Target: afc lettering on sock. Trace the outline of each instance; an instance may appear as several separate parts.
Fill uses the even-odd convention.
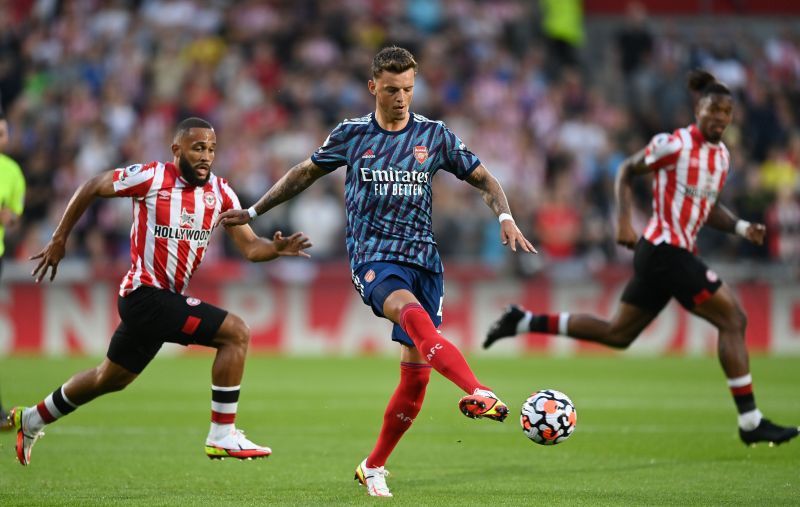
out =
[[[436,343],[435,345],[430,348],[430,353],[426,355],[427,360],[430,362],[435,355],[436,354],[436,350],[441,350],[444,348],[440,343]]]

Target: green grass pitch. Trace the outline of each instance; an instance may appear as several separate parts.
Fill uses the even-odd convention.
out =
[[[514,411],[505,424],[464,418],[457,410],[458,389],[434,373],[423,411],[388,463],[394,505],[797,505],[800,500],[800,440],[776,448],[743,446],[736,435],[734,406],[715,358],[673,358],[643,359],[614,356],[569,358],[486,358],[476,354],[470,360],[479,377],[494,387]],[[273,447],[274,455],[261,461],[211,461],[202,453],[210,411],[210,356],[156,359],[128,390],[101,398],[53,425],[35,446],[30,467],[19,467],[13,456],[14,434],[0,434],[0,505],[371,505],[375,503],[353,479],[353,468],[366,456],[376,437],[386,402],[397,382],[397,361],[385,358],[293,358],[252,356],[248,361],[237,422],[254,441]],[[1,358],[0,387],[4,404],[36,403],[75,371],[94,365],[98,359]],[[518,426],[518,406],[537,388],[555,388],[568,394],[577,405],[578,428],[568,441],[550,448],[529,443]],[[751,362],[757,401],[761,410],[776,422],[800,424],[800,358],[756,358]]]

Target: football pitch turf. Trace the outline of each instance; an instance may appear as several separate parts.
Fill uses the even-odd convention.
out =
[[[296,358],[253,356],[248,360],[237,422],[255,442],[273,447],[273,456],[260,461],[210,461],[202,452],[210,414],[210,355],[157,359],[127,390],[101,398],[48,428],[34,449],[31,466],[22,467],[14,461],[14,434],[0,434],[0,505],[366,505],[381,501],[399,505],[794,505],[800,504],[800,440],[778,447],[745,447],[737,438],[734,406],[715,358],[635,358],[612,356],[568,358],[486,358],[477,353],[470,360],[479,377],[493,387],[513,410],[506,423],[466,419],[456,408],[461,391],[434,372],[423,410],[387,464],[394,499],[371,499],[353,480],[353,469],[367,454],[375,440],[384,408],[398,378],[398,361],[387,358]],[[75,371],[95,365],[97,358],[64,359],[0,358],[0,387],[4,404],[36,403]],[[518,408],[531,391],[541,388],[560,389],[573,399],[578,413],[577,429],[569,440],[552,448],[533,444],[524,437],[518,424]],[[800,424],[800,358],[754,358],[752,362],[756,399],[763,413],[780,424]]]

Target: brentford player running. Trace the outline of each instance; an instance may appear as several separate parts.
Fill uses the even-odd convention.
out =
[[[9,416],[17,432],[16,455],[22,466],[30,463],[32,449],[44,427],[101,395],[123,389],[137,378],[165,342],[202,345],[218,349],[212,368],[211,426],[204,449],[210,458],[259,458],[271,455],[271,449],[251,442],[234,424],[250,331],[240,317],[195,298],[183,295],[190,279],[204,257],[216,218],[223,211],[241,208],[238,198],[226,181],[211,172],[216,150],[216,136],[211,124],[199,118],[189,118],[179,124],[172,143],[173,162],[138,164],[102,173],[83,184],[72,197],[49,244],[31,259],[41,259],[32,273],[38,283],[50,273],[50,281],[55,278],[58,265],[64,256],[68,234],[95,197],[128,197],[133,205],[133,224],[131,230],[131,268],[123,279],[119,290],[118,307],[121,322],[112,336],[106,357],[99,366],[76,374],[34,407],[15,407]],[[268,261],[282,255],[308,256],[303,250],[312,245],[300,232],[287,238],[276,232],[272,241],[256,236],[250,226],[225,228],[236,246],[249,261]]]
[[[693,71],[689,78],[689,88],[699,96],[695,107],[696,123],[673,133],[656,135],[647,147],[626,160],[619,169],[615,187],[619,211],[617,243],[634,249],[634,275],[623,292],[618,310],[609,322],[590,315],[563,313],[552,315],[535,314],[513,305],[489,329],[484,348],[501,338],[529,332],[558,334],[620,348],[627,348],[673,297],[686,309],[713,324],[718,330],[718,355],[738,411],[739,436],[746,445],[764,442],[779,444],[797,437],[799,428],[779,426],[764,418],[755,403],[745,338],[746,317],[732,290],[694,254],[698,230],[705,224],[719,230],[737,234],[756,244],[762,244],[766,226],[737,219],[728,209],[717,201],[729,171],[729,152],[720,138],[732,119],[733,101],[730,90],[706,71]],[[653,173],[653,215],[640,239],[631,224],[631,181],[635,174]]]
[[[392,339],[400,343],[400,382],[386,410],[377,444],[356,469],[356,477],[372,496],[392,496],[386,484],[384,466],[390,454],[421,409],[432,366],[468,394],[459,401],[460,410],[470,418],[489,418],[502,422],[509,410],[489,388],[477,380],[458,348],[442,336],[437,329],[442,320],[443,283],[441,262],[433,236],[431,222],[431,179],[439,169],[446,171],[478,188],[487,204],[499,216],[502,241],[516,251],[517,243],[525,252],[534,252],[533,247],[522,235],[511,217],[506,197],[497,181],[466,146],[444,124],[409,112],[418,65],[409,51],[390,46],[380,51],[374,58],[368,87],[376,102],[375,112],[363,117],[344,121],[335,128],[322,146],[308,159],[295,166],[250,209],[223,213],[220,223],[227,225],[243,224],[298,194],[319,178],[343,166],[347,167],[345,190],[347,221],[346,239],[355,287],[375,314],[394,322]]]

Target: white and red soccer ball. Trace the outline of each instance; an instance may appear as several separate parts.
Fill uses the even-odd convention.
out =
[[[533,442],[543,445],[554,445],[564,441],[573,433],[577,420],[577,414],[573,403],[564,393],[547,388],[534,393],[524,402],[521,409],[520,422],[524,434]]]

